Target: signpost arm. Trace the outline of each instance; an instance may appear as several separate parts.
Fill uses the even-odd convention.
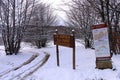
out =
[[[56,44],[56,54],[57,62],[57,66],[60,66],[59,61],[59,51],[58,44]],[[56,29],[55,33],[56,31],[56,34],[58,34],[58,30]]]
[[[75,59],[76,61],[75,54],[75,33],[73,29],[72,32],[73,36],[72,34],[73,38],[73,69],[76,69],[76,67],[75,64],[76,66]]]

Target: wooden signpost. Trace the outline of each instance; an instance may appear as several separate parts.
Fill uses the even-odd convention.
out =
[[[92,28],[94,43],[95,48],[96,62],[96,68],[103,69],[108,68],[112,68],[112,66],[110,52],[109,42],[108,33],[107,25],[105,24],[101,24],[97,25],[93,25]]]
[[[54,43],[56,46],[56,52],[57,62],[57,66],[61,66],[60,65],[59,61],[60,63],[59,58],[59,46],[58,48],[59,45],[62,46],[73,48],[73,69],[75,69],[75,39],[74,30],[72,31],[72,35],[58,34],[58,32],[56,29],[56,34],[52,37],[54,37]]]

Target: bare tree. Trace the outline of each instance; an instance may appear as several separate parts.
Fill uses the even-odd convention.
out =
[[[88,46],[90,48],[91,47],[92,49],[93,45],[92,34],[91,29],[91,25],[97,23],[101,22],[99,21],[100,20],[96,18],[99,16],[97,16],[95,11],[90,7],[90,4],[85,1],[86,2],[82,2],[79,0],[72,0],[72,3],[66,5],[68,5],[70,9],[67,13],[66,11],[66,13],[68,17],[68,22],[69,26],[79,27],[80,31],[79,32],[81,36],[84,40],[85,41],[85,45],[86,49]]]
[[[47,32],[51,32],[47,29],[50,25],[51,26],[56,23],[56,15],[53,13],[54,11],[50,5],[44,3],[40,3],[36,5],[35,5],[33,13],[31,18],[32,18],[30,22],[31,25],[35,25],[33,27],[31,26],[33,29],[30,30],[32,31],[29,31],[30,29],[26,32],[30,34],[28,35],[33,35],[32,39],[31,37],[32,41],[33,43],[33,40],[38,48],[43,47],[45,47],[47,41],[47,37],[50,37],[46,35],[49,33]],[[30,28],[29,26],[28,28]]]
[[[0,17],[2,32],[2,36],[5,48],[5,51],[7,55],[10,55],[14,53],[16,54],[18,53],[20,48],[20,44],[22,40],[23,35],[26,25],[27,24],[29,23],[32,12],[32,8],[34,7],[35,0],[1,0],[0,3],[0,8],[1,14],[0,12]]]
[[[71,8],[70,9],[67,13],[68,18],[69,22],[68,23],[72,26],[76,26],[80,27],[81,31],[80,34],[83,35],[85,42],[86,44],[86,40],[88,44],[88,40],[91,41],[92,37],[93,36],[89,37],[88,35],[92,35],[91,34],[90,26],[94,24],[101,23],[106,23],[108,26],[109,34],[110,46],[111,48],[113,44],[114,45],[112,41],[116,40],[113,37],[116,35],[120,35],[119,30],[120,32],[120,25],[119,27],[120,21],[120,2],[117,0],[85,0],[82,2],[79,0],[72,0],[72,3],[71,3],[67,5]],[[116,49],[118,49],[117,52],[118,54],[118,50],[120,53],[120,46],[119,48],[117,44],[116,45]],[[115,49],[114,53],[116,53],[116,51]],[[114,33],[116,34],[113,34]]]
[[[100,16],[101,22],[107,23],[109,32],[109,36],[110,44],[111,52],[116,53],[114,54],[120,53],[120,46],[119,48],[118,44],[115,43],[115,40],[118,40],[113,37],[115,36],[119,36],[120,35],[119,30],[120,32],[120,25],[119,27],[120,21],[120,2],[117,0],[87,0],[90,4],[92,8],[96,11],[98,16]],[[114,44],[114,48],[113,46]]]

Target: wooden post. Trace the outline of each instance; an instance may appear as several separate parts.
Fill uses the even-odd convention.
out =
[[[59,48],[57,43],[56,45],[56,54],[57,62],[57,66],[60,66],[59,61]],[[58,30],[56,29],[55,33],[56,31],[56,34],[58,34]]]
[[[75,64],[76,66],[75,59],[76,61],[75,54],[75,35],[74,30],[72,30],[73,38],[73,69],[76,69],[76,67]]]

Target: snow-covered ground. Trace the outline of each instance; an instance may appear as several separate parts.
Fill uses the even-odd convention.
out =
[[[32,47],[31,45],[26,43],[22,43],[22,46],[19,54],[17,55],[6,56],[4,52],[4,47],[2,46],[0,46],[0,80],[120,80],[120,55],[113,55],[112,60],[113,68],[117,69],[116,70],[108,69],[101,70],[95,68],[95,51],[91,49],[85,49],[83,45],[81,43],[77,42],[76,43],[76,68],[74,71],[72,68],[72,49],[67,47],[59,46],[60,60],[60,67],[57,66],[56,59],[56,48],[54,44],[53,46],[53,42],[50,42],[46,48],[37,49],[36,47]],[[51,55],[50,56],[46,63],[44,65],[40,66],[46,54],[46,53]],[[24,65],[20,67],[19,66],[31,58],[33,55],[37,55],[37,57],[27,64]],[[17,70],[16,67],[19,67]]]

